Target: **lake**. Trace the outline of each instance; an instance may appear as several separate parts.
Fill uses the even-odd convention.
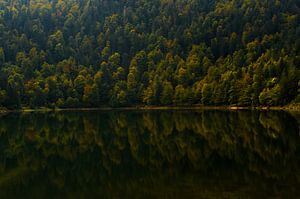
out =
[[[0,198],[8,199],[13,198],[31,199],[40,198],[46,199],[101,198],[253,198],[299,198],[300,194],[300,113],[289,113],[282,111],[233,111],[211,110],[169,110],[157,111],[75,111],[50,113],[11,113],[0,117]]]

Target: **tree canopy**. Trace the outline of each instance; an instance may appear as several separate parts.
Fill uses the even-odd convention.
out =
[[[154,105],[183,105],[202,104],[206,105],[271,106],[285,105],[293,102],[300,103],[300,2],[296,0],[209,0],[128,0],[124,1],[102,0],[0,0],[0,106],[11,108],[19,108],[23,106],[38,107],[84,107]]]

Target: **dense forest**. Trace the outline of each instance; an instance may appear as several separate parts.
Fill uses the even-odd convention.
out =
[[[62,108],[87,107],[154,105],[201,105],[276,106],[300,102],[300,0],[294,0],[129,0],[0,0],[0,106],[14,109],[24,107],[58,107]]]

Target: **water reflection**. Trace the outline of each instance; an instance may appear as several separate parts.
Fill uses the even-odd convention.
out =
[[[273,112],[241,111],[235,112],[211,111],[126,111],[92,112],[39,113],[23,114],[11,114],[1,117],[0,122],[0,198],[263,198],[295,198],[300,195],[298,188],[300,184],[300,156],[299,115],[294,115],[284,112]]]

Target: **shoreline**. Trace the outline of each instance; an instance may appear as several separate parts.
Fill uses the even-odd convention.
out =
[[[209,106],[196,105],[192,106],[146,106],[124,107],[120,107],[116,108],[112,107],[87,108],[53,108],[55,109],[47,108],[39,108],[33,109],[31,108],[13,109],[12,110],[3,108],[4,109],[0,109],[0,114],[11,113],[21,113],[42,112],[53,112],[76,111],[110,111],[143,110],[226,110],[230,111],[247,110],[260,110],[267,111],[272,110],[279,111],[283,111],[300,112],[300,105],[275,106],[271,107],[262,106],[252,107],[229,106]]]

